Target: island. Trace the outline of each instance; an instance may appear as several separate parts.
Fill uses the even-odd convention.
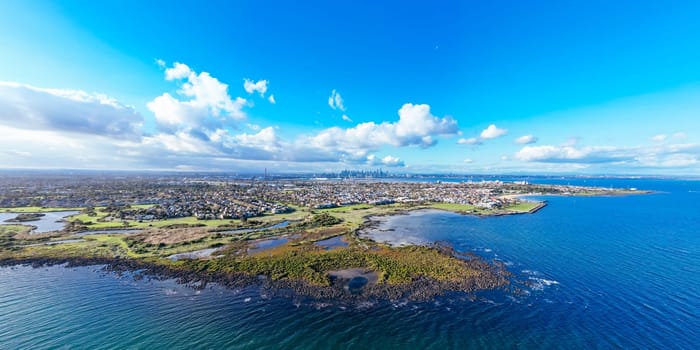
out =
[[[494,181],[466,182],[405,182],[368,180],[286,179],[232,179],[207,176],[177,177],[54,178],[47,187],[47,179],[5,178],[0,197],[0,213],[11,213],[40,219],[43,212],[71,209],[80,213],[65,218],[65,228],[59,231],[35,233],[33,227],[18,224],[0,225],[0,265],[33,264],[105,265],[110,270],[137,271],[141,274],[169,278],[201,288],[212,282],[231,287],[259,285],[272,291],[326,299],[364,300],[368,298],[425,300],[449,292],[464,292],[507,287],[510,274],[505,267],[472,254],[457,252],[445,244],[395,246],[375,241],[360,233],[372,229],[372,217],[398,214],[421,209],[444,210],[469,215],[485,216],[531,214],[544,207],[547,202],[523,198],[534,195],[622,195],[648,193],[634,189],[620,189]]]

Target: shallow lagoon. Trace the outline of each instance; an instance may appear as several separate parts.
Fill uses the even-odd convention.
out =
[[[65,226],[66,222],[60,221],[67,217],[75,215],[79,213],[78,211],[57,211],[55,212],[45,212],[43,217],[40,217],[38,220],[18,223],[14,222],[6,222],[4,220],[13,219],[18,215],[24,213],[14,213],[10,212],[4,213],[0,213],[0,224],[16,224],[36,226],[32,233],[42,233],[62,230]]]

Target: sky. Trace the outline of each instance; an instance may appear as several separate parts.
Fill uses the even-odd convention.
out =
[[[0,1],[0,168],[218,171],[233,172],[323,172],[347,169],[382,169],[397,173],[479,173],[700,175],[700,7],[699,1],[434,1],[428,2],[394,1],[154,1],[112,0],[90,1]]]

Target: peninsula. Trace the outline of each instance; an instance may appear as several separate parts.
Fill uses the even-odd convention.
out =
[[[617,189],[494,181],[472,182],[412,182],[293,179],[232,179],[207,176],[177,177],[140,177],[35,178],[4,178],[0,198],[0,214],[41,219],[41,212],[74,210],[80,213],[65,218],[63,230],[39,233],[33,231],[34,227],[16,224],[0,226],[0,264],[42,264],[106,265],[112,269],[140,270],[147,274],[175,278],[201,287],[210,281],[229,286],[260,284],[276,291],[287,291],[319,298],[367,299],[372,298],[424,300],[448,291],[468,292],[503,287],[509,283],[506,268],[471,255],[459,255],[446,245],[408,246],[396,247],[373,241],[358,233],[369,224],[368,218],[420,209],[436,209],[483,216],[533,213],[544,206],[545,202],[524,200],[521,196],[536,194],[561,195],[619,195],[645,192],[632,189]]]

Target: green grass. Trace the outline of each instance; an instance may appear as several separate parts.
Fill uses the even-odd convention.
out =
[[[100,242],[112,246],[117,246],[131,258],[158,257],[166,257],[175,254],[194,251],[209,248],[213,246],[222,246],[231,241],[231,237],[219,237],[214,235],[197,240],[164,246],[141,244],[134,244],[132,241],[132,245],[127,241],[129,236],[121,235],[93,235],[84,237],[88,245],[90,241]]]
[[[125,226],[121,220],[117,219],[113,221],[101,222],[97,220],[103,219],[108,216],[108,214],[97,211],[97,216],[90,216],[86,214],[78,214],[70,217],[67,219],[71,221],[80,220],[83,222],[92,222],[87,226],[89,230],[130,228],[134,229],[151,228],[159,228],[171,225],[180,225],[184,224],[189,225],[203,225],[209,227],[216,227],[229,224],[240,224],[240,220],[229,219],[215,220],[199,220],[195,217],[187,217],[148,221],[139,222],[134,220],[126,220],[129,226]]]
[[[11,236],[17,234],[28,233],[32,230],[30,226],[20,225],[0,225],[0,236]]]
[[[227,256],[217,259],[187,261],[182,263],[195,270],[201,271],[242,272],[253,275],[264,274],[275,280],[298,279],[318,285],[328,285],[327,272],[334,270],[352,268],[367,268],[378,273],[379,283],[396,284],[408,284],[417,276],[429,277],[441,281],[458,281],[479,274],[461,260],[442,253],[433,248],[418,246],[397,248],[379,247],[375,250],[351,248],[337,249],[329,251],[314,249],[310,246],[299,246],[293,248],[277,249],[274,254],[257,255],[253,257]]]
[[[374,206],[367,204],[354,204],[356,205],[341,206],[341,207],[322,209],[318,209],[315,211],[331,213],[341,212],[345,212],[353,210],[360,210],[372,208]]]
[[[356,228],[363,224],[368,216],[374,216],[391,214],[405,209],[409,209],[411,207],[404,204],[398,204],[383,205],[377,206],[365,204],[361,204],[336,208],[322,209],[314,210],[313,213],[332,213],[332,215],[341,219],[347,228]]]
[[[527,202],[523,201],[506,207],[504,209],[509,211],[516,212],[524,212],[524,213],[528,212],[532,210],[541,204],[542,203],[536,202]]]
[[[476,209],[478,208],[473,205],[468,204],[446,203],[434,203],[430,204],[431,209],[432,208],[450,211],[464,211],[466,212],[471,211]]]
[[[117,219],[110,222],[102,222],[97,220],[103,219],[109,215],[101,211],[104,207],[95,207],[96,216],[90,216],[81,213],[67,218],[71,221],[79,220],[92,223],[86,227],[91,230],[128,228],[133,229],[156,228],[160,228],[171,225],[203,225],[209,227],[217,227],[227,225],[238,225],[240,229],[245,229],[246,225],[242,223],[240,219],[228,219],[198,220],[195,216],[161,220],[145,221],[139,222],[135,220],[126,220],[129,226],[124,226],[121,220]],[[298,221],[303,219],[310,215],[309,211],[302,208],[296,208],[295,212],[280,214],[271,214],[250,218],[252,220],[264,223],[274,223],[284,221]],[[153,205],[132,205],[132,208],[147,208]]]

